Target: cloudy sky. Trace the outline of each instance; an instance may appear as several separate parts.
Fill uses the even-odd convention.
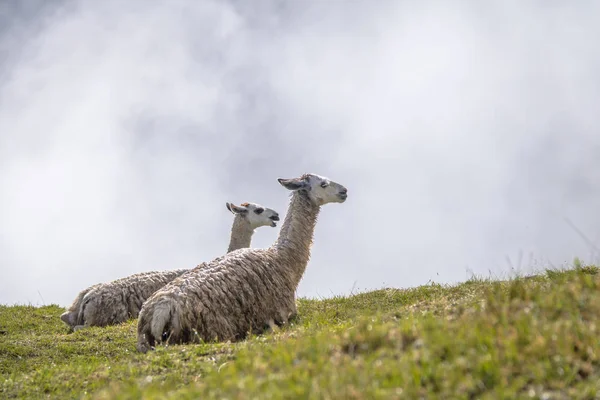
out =
[[[472,274],[499,276],[569,263],[577,256],[587,261],[599,260],[600,230],[600,97],[599,2],[511,1],[484,2],[326,1],[170,1],[6,1],[0,7],[0,303],[68,305],[82,288],[142,271],[191,267],[220,255],[227,249],[232,218],[224,202],[257,202],[285,214],[289,195],[275,180],[314,171],[349,187],[348,202],[324,206],[316,229],[312,257],[297,294],[322,297],[384,287],[411,287],[432,281],[446,283],[465,280]],[[279,229],[265,228],[256,231],[253,246],[264,247],[275,241]]]

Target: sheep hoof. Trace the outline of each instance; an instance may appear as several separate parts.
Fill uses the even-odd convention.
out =
[[[147,346],[138,344],[136,347],[138,352],[145,354],[149,350]]]
[[[265,324],[265,331],[274,333],[278,331],[280,326],[275,320],[271,319]]]

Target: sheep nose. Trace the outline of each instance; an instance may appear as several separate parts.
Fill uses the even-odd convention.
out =
[[[347,194],[347,190],[346,188],[342,188],[341,190],[340,188],[340,194]]]

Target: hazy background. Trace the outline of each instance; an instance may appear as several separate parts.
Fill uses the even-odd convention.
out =
[[[315,171],[349,187],[348,202],[324,206],[317,226],[311,260],[297,294],[304,296],[328,296],[387,286],[406,287],[435,282],[454,282],[467,279],[471,273],[498,276],[571,262],[575,256],[594,262],[600,255],[564,219],[571,221],[591,242],[600,243],[600,23],[600,2],[512,1],[483,2],[331,1],[80,1],[4,0],[0,8],[0,303],[69,304],[81,288],[146,270],[192,267],[225,252],[233,219],[224,202],[257,202],[286,214],[288,194],[275,180]],[[280,229],[260,228],[254,236],[254,247],[270,246]]]

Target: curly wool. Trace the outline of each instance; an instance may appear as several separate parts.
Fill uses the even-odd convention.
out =
[[[154,271],[139,273],[104,284],[95,285],[83,291],[84,295],[80,294],[68,311],[77,314],[72,328],[76,329],[86,326],[105,326],[118,324],[137,317],[144,301],[156,291],[177,277],[189,271],[189,268],[165,271]]]
[[[174,280],[153,294],[143,305],[138,318],[138,351],[145,352],[155,346],[157,342],[182,343],[194,341],[235,341],[245,338],[249,332],[260,334],[269,325],[286,323],[290,317],[296,313],[295,292],[309,260],[313,234],[320,208],[312,203],[305,192],[293,192],[289,208],[277,242],[268,249],[240,249],[201,265]]]
[[[67,311],[61,315],[61,319],[75,331],[86,326],[105,326],[119,324],[133,318],[137,318],[143,303],[156,291],[183,274],[190,271],[190,269],[178,269],[176,270],[143,272],[106,283],[97,284],[83,290],[79,293]],[[233,223],[228,251],[250,247],[254,229],[242,215],[236,214]]]

